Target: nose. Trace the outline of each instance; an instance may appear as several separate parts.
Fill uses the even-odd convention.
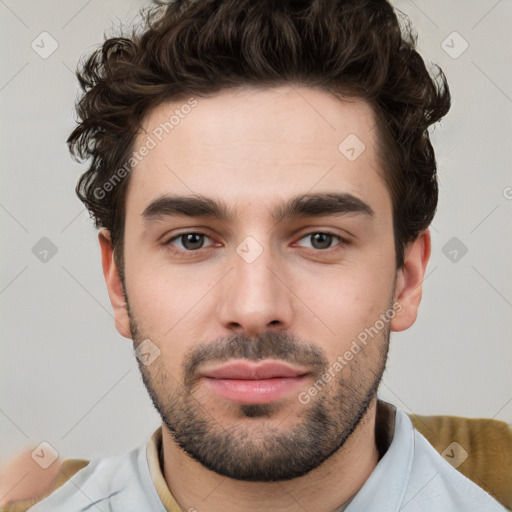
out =
[[[262,251],[255,246],[253,241],[248,254],[253,251],[252,257],[248,257],[243,251],[235,252],[230,261],[231,270],[223,280],[219,293],[218,313],[221,324],[230,331],[253,336],[260,334],[269,329],[284,330],[289,329],[292,319],[292,301],[293,294],[286,282],[286,273],[276,256],[272,255],[270,249],[264,249],[253,261],[254,251]]]

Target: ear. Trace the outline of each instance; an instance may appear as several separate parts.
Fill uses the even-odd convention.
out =
[[[396,308],[397,313],[391,322],[391,330],[396,332],[405,330],[412,326],[416,319],[418,310],[422,295],[422,286],[426,268],[431,252],[431,239],[428,227],[412,242],[405,249],[404,260],[404,264],[397,272],[397,277],[395,289],[395,302],[399,303],[401,307]]]
[[[102,262],[103,272],[108,292],[113,309],[116,329],[123,337],[131,339],[130,323],[125,301],[122,284],[118,272],[117,266],[114,260],[114,255],[109,230],[103,229],[98,232],[98,237],[101,249],[102,257]]]

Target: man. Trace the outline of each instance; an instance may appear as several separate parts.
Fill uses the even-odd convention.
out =
[[[385,0],[299,1],[174,1],[148,17],[145,29],[128,38],[111,38],[88,59],[78,75],[85,93],[78,106],[80,121],[68,141],[75,154],[92,160],[76,189],[98,226],[104,274],[119,333],[133,341],[143,379],[163,424],[146,446],[118,456],[89,462],[64,461],[54,483],[29,502],[7,505],[6,510],[223,511],[274,510],[347,511],[506,510],[485,489],[487,482],[475,483],[443,458],[400,409],[376,398],[385,366],[391,331],[407,330],[416,320],[430,248],[429,226],[437,205],[436,163],[427,128],[448,113],[451,95],[441,70],[438,83],[428,73],[409,32],[402,34],[392,7]],[[501,422],[471,423],[462,423],[475,436],[489,425],[504,447],[512,438]],[[418,428],[430,429],[428,419],[415,418]]]

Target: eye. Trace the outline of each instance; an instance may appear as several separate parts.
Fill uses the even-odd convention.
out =
[[[202,249],[206,238],[210,240],[212,239],[203,233],[195,232],[188,232],[186,233],[182,233],[178,235],[173,237],[166,242],[165,241],[165,245],[171,245],[182,251],[190,252]],[[176,246],[174,242],[179,243],[181,246]]]
[[[163,245],[170,246],[178,252],[194,252],[204,248],[206,240],[214,241],[205,234],[200,232],[186,232],[175,236],[170,239]],[[348,245],[347,241],[338,235],[327,232],[312,232],[302,237],[300,240],[305,240],[310,239],[310,248],[318,250],[326,250],[337,247],[335,245]],[[336,240],[338,243],[333,245]]]
[[[313,232],[315,233],[310,233],[301,238],[301,240],[308,239],[308,237],[311,241],[311,245],[313,249],[324,250],[334,247],[331,245],[334,239],[336,239],[340,242],[347,244],[346,240],[337,235],[327,232]]]

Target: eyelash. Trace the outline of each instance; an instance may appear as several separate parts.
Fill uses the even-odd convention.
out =
[[[162,244],[165,246],[171,247],[173,252],[192,255],[208,247],[202,247],[195,250],[179,249],[173,246],[172,247],[172,242],[190,234],[200,235],[212,239],[207,234],[199,231],[187,231],[174,236]],[[345,246],[351,244],[346,239],[336,234],[329,231],[313,231],[303,235],[299,240],[309,237],[316,234],[321,234],[331,236],[338,239],[340,243],[324,249],[307,248],[315,252],[329,252],[332,250],[341,249],[338,245]]]

